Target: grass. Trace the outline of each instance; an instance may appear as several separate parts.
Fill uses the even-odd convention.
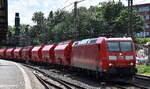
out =
[[[141,65],[137,65],[138,73],[138,74],[149,75],[150,77],[150,65],[143,64]]]
[[[7,46],[0,46],[0,48],[7,48]]]

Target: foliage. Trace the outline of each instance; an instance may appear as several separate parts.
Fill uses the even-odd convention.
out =
[[[150,42],[150,38],[135,38],[134,42],[138,44],[147,44],[145,43]]]
[[[139,38],[135,38],[134,41],[134,43],[139,44],[141,44],[143,40]]]
[[[143,44],[147,44],[145,43],[150,42],[150,38],[144,38],[143,40]]]
[[[32,21],[36,24],[32,26],[26,25],[21,25],[20,28],[21,29],[20,36],[22,39],[23,37],[22,42],[27,42],[23,40],[29,40],[28,45],[31,44],[37,45],[40,44],[57,43],[62,41],[71,40],[79,40],[88,38],[92,38],[100,36],[113,37],[119,36],[123,36],[127,34],[129,26],[128,22],[129,23],[128,9],[126,9],[124,5],[120,2],[115,3],[116,2],[105,2],[101,4],[101,7],[97,6],[91,6],[90,8],[82,7],[78,8],[79,15],[77,19],[78,23],[77,25],[78,27],[76,31],[74,28],[74,23],[75,19],[74,16],[74,12],[73,10],[69,12],[67,11],[61,11],[59,10],[54,12],[50,10],[48,17],[45,17],[43,12],[40,11],[33,14]],[[142,18],[138,15],[136,11],[133,11],[133,24],[134,32],[136,33],[142,31],[143,31],[144,23]],[[14,36],[14,27],[9,27],[9,31],[12,36],[8,37],[10,38]]]
[[[15,27],[9,26],[8,27],[8,32],[12,34],[15,34]]]
[[[129,23],[129,18],[128,11],[129,10],[125,9],[121,11],[119,16],[117,17],[116,22],[116,24],[117,22],[116,27],[118,27],[120,30],[121,31],[117,30],[123,34],[125,34],[129,28],[129,24],[126,23]],[[132,22],[133,32],[136,33],[142,32],[144,29],[144,23],[143,25],[144,21],[143,18],[139,15],[138,14],[134,9],[133,14],[133,21]],[[133,33],[132,34],[133,36]]]
[[[143,64],[145,65],[137,65],[138,73],[141,74],[146,74],[150,75],[150,66]]]
[[[7,48],[7,46],[0,46],[0,49],[5,48]]]
[[[102,16],[106,25],[105,26],[107,27],[105,27],[107,30],[107,32],[106,32],[108,36],[122,36],[126,35],[129,29],[129,20],[130,22],[129,18],[128,9],[124,7],[122,3],[120,2],[116,3],[112,2],[107,2],[109,3],[103,3],[101,8],[100,9],[99,7],[100,11],[98,11],[102,13]],[[133,32],[135,32],[135,33],[143,31],[144,27],[143,29],[144,25],[144,20],[140,17],[142,16],[139,16],[137,12],[134,9],[133,14],[133,19],[132,24],[133,28]]]
[[[45,18],[44,17],[44,13],[40,12],[36,12],[33,14],[32,21],[34,22],[38,25],[42,25],[42,23],[43,23]]]

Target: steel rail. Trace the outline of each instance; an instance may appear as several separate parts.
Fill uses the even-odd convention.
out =
[[[137,74],[135,77],[137,79],[146,80],[144,81],[149,81],[150,83],[150,76],[140,75]]]
[[[69,82],[61,79],[59,78],[54,77],[46,73],[40,69],[36,68],[35,67],[24,64],[23,65],[25,66],[32,69],[37,71],[47,77],[61,84],[68,89],[75,89],[73,88],[78,89],[86,89],[80,86]]]
[[[136,74],[138,75],[135,75],[133,80],[129,82],[130,84],[139,88],[144,89],[150,89],[150,84],[149,86],[150,82],[150,77],[148,76],[140,75]]]
[[[51,89],[51,87],[53,87],[57,89],[61,89],[63,88],[59,86],[48,81],[44,79],[40,76],[39,75],[36,71],[36,74],[34,71],[33,73],[42,84],[44,85],[45,89]]]

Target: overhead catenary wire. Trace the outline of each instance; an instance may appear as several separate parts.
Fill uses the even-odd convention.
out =
[[[86,0],[82,0],[78,1],[75,1],[71,3],[66,6],[65,6],[61,9],[60,7],[59,10],[63,10],[68,7],[72,5],[74,5],[74,3],[79,3],[83,1],[84,1]],[[66,0],[65,3],[69,1],[70,0]]]
[[[71,3],[68,5],[62,8],[62,10],[63,10],[68,7],[74,4],[74,3],[75,2]]]
[[[70,0],[66,0],[65,3],[66,3]]]

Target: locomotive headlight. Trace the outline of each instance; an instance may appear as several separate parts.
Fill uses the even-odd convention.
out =
[[[110,63],[109,62],[109,66],[112,66],[114,64]]]
[[[117,57],[115,56],[109,56],[109,60],[117,60]]]
[[[125,56],[125,59],[128,60],[133,60],[133,56]]]
[[[135,63],[130,63],[131,66],[135,65],[133,64]]]

